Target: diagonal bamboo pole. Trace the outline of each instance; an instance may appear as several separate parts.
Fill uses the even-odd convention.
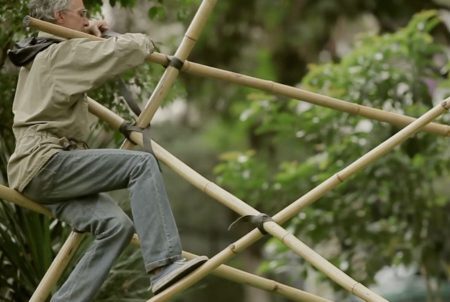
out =
[[[189,182],[229,208],[242,215],[257,215],[261,213],[233,195],[200,175],[160,146],[156,142],[152,141],[152,147],[158,159],[162,161]],[[188,287],[196,282],[223,263],[236,252],[236,246],[232,245],[232,247],[223,254],[217,255],[208,261],[196,271],[170,288],[166,290],[149,300],[150,301],[165,301],[178,292]],[[88,107],[91,112],[106,122],[113,128],[117,129],[123,123],[123,119],[93,100],[88,97]],[[315,252],[308,248],[308,253],[312,253],[315,255],[311,259],[319,261],[313,264],[327,275],[329,274],[339,270]],[[347,289],[352,289],[354,285],[360,284],[344,273],[340,271],[340,276],[347,276],[344,280],[333,275],[329,275],[332,280],[338,280],[338,284]],[[364,293],[357,291],[351,292],[362,298],[369,297],[367,301],[384,302],[386,300],[361,285],[364,289]],[[131,137],[132,141],[142,146],[143,145],[142,134],[137,132],[132,132]],[[256,235],[260,235],[259,230]]]
[[[212,274],[236,282],[246,284],[264,290],[275,293],[296,301],[329,302],[331,301],[286,285],[224,265],[220,265]],[[54,287],[76,251],[84,235],[77,232],[71,232],[68,239],[60,250],[38,286],[29,302],[42,302],[46,300],[51,291]],[[0,184],[0,198],[36,212],[52,217],[51,212],[47,209],[14,190]],[[136,233],[131,240],[132,244],[139,246],[140,242]],[[183,256],[190,259],[197,255],[183,251]]]
[[[427,124],[450,108],[450,98],[433,108],[418,119],[384,142],[376,148],[369,152],[340,172],[331,177],[314,189],[310,191],[301,198],[294,202],[292,205],[273,217],[275,222],[282,223],[291,218],[303,207],[312,203],[334,188],[344,180],[366,167],[371,163],[390,151],[396,146],[401,143],[414,134]],[[218,265],[225,262],[233,256],[245,249],[262,237],[261,233],[257,230],[253,230],[236,242],[212,258],[200,268],[179,282],[148,301],[167,301],[170,297],[194,284],[205,276]],[[353,293],[362,298],[367,296],[366,290],[360,292],[358,283],[349,284]],[[316,262],[318,255],[314,255],[310,260],[314,260],[313,265],[325,265],[320,261]],[[279,234],[269,228],[268,231],[277,238]],[[295,251],[300,254],[301,246],[297,245]],[[365,301],[384,301],[377,298],[373,300],[369,299]],[[302,254],[308,254],[309,251],[303,251]],[[284,235],[280,240],[285,241]]]
[[[30,302],[42,302],[46,301],[52,290],[55,286],[57,282],[75,254],[85,234],[72,231],[71,232],[63,245],[58,252],[56,256],[47,270],[44,276],[41,280],[39,284],[29,301]]]
[[[174,56],[179,64],[185,61],[191,52],[201,32],[217,1],[218,0],[203,0],[189,27],[188,28],[185,35]],[[169,64],[159,81],[155,89],[152,93],[147,103],[145,108],[142,112],[137,121],[137,126],[144,128],[148,126],[157,110],[173,85],[179,73],[179,69],[171,64]],[[132,143],[126,140],[123,148],[128,149],[132,147]]]
[[[413,122],[415,118],[374,108],[353,103],[307,91],[299,88],[281,84],[271,81],[261,79],[192,62],[185,60],[181,71],[194,75],[213,78],[241,85],[304,101],[317,105],[364,117],[382,122],[389,123],[396,126],[403,127]],[[103,39],[88,34],[72,30],[50,23],[29,17],[25,17],[26,24],[39,30],[69,39],[74,38],[85,38],[93,40],[99,40]],[[430,123],[421,130],[443,136],[450,136],[450,126],[437,123]],[[166,66],[170,63],[166,55],[159,53],[153,53],[147,57],[148,61]]]

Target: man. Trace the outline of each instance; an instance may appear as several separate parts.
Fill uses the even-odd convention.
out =
[[[8,175],[10,186],[47,207],[60,219],[67,222],[75,231],[92,233],[96,238],[61,288],[56,292],[51,301],[91,301],[104,281],[114,261],[129,242],[135,230],[140,236],[142,253],[146,270],[150,275],[152,292],[156,293],[164,289],[192,271],[207,260],[204,256],[188,261],[181,257],[181,246],[179,236],[156,160],[150,153],[112,149],[87,150],[85,141],[89,133],[86,92],[98,86],[106,80],[142,63],[153,50],[151,39],[142,34],[124,34],[101,41],[89,41],[85,39],[64,40],[41,32],[36,40],[10,53],[10,57],[21,67],[13,106],[14,120],[13,130],[16,138],[16,148],[8,164]],[[29,5],[31,16],[76,30],[98,35],[107,30],[108,26],[104,21],[89,22],[83,0],[31,0]],[[133,222],[105,192],[129,187]]]

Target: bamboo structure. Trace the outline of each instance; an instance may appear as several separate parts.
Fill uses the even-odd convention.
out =
[[[176,79],[180,70],[188,73],[222,80],[309,102],[318,105],[380,121],[406,127],[384,142],[292,203],[263,224],[264,229],[271,235],[277,238],[297,254],[309,262],[346,290],[366,301],[382,302],[386,300],[341,271],[281,226],[305,207],[311,204],[343,182],[389,152],[417,132],[422,130],[444,136],[450,136],[450,126],[431,122],[450,108],[449,100],[444,101],[417,119],[410,117],[360,105],[306,91],[301,89],[251,77],[186,61],[217,0],[204,0],[201,5],[174,57],[170,57],[156,53],[150,54],[147,60],[167,66],[166,70],[138,120],[138,127],[147,127],[155,113]],[[316,301],[327,301],[321,298],[275,282],[227,267],[223,264],[235,255],[243,251],[263,236],[260,230],[254,229],[219,253],[194,272],[147,301],[167,301],[176,294],[194,284],[210,273],[223,273],[230,278],[251,283],[255,286],[283,294],[295,300]],[[259,211],[196,172],[152,140],[152,148],[158,159],[168,166],[183,178],[202,191],[240,215],[262,215]],[[100,38],[63,28],[32,18],[27,18],[28,25],[53,34],[67,38],[84,38],[100,40]],[[124,120],[92,99],[88,99],[89,110],[117,130]],[[53,263],[48,277],[45,281],[42,292],[49,291],[49,285],[57,280],[60,269],[66,266],[58,257],[57,261]],[[131,132],[130,139],[135,143],[142,146],[144,141],[140,132]],[[78,237],[73,236],[65,245],[76,248]],[[64,250],[60,254],[71,254]],[[194,255],[185,253],[189,258]],[[123,146],[130,147],[130,143]],[[136,237],[132,242],[137,242]]]
[[[403,127],[414,121],[415,118],[366,106],[353,103],[290,86],[237,73],[216,68],[192,62],[185,60],[181,71],[194,75],[221,80],[236,84],[253,88],[303,101],[355,115],[359,115],[371,119],[391,124],[399,127]],[[101,38],[59,26],[30,17],[25,17],[25,23],[29,26],[67,39],[76,38],[86,38],[92,40],[103,40]],[[421,130],[431,133],[443,136],[450,136],[450,126],[432,122]],[[153,53],[146,58],[151,62],[165,66],[169,66],[169,57],[159,53]],[[154,110],[153,106],[150,114],[154,114]]]

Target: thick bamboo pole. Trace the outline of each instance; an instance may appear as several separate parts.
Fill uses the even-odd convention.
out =
[[[374,108],[353,103],[307,91],[302,89],[281,84],[271,81],[261,79],[196,63],[185,60],[181,71],[194,75],[213,78],[249,87],[258,89],[325,107],[383,122],[386,122],[396,126],[403,127],[415,120],[415,118]],[[86,38],[94,40],[100,40],[100,38],[29,17],[26,17],[26,23],[30,26],[49,33],[66,38]],[[421,130],[443,136],[450,136],[450,126],[437,123],[430,123]],[[148,61],[160,64],[166,67],[169,63],[168,56],[158,53],[154,53],[148,56]]]
[[[244,202],[205,178],[196,172],[153,141],[152,142],[152,147],[157,157],[177,173],[196,187],[234,211],[242,215],[257,215],[261,213]],[[166,301],[174,294],[190,286],[223,263],[233,254],[228,251],[218,257],[217,255],[206,263],[198,270],[165,291],[149,300],[150,301]],[[96,115],[107,123],[112,127],[117,129],[123,122],[122,118],[118,116],[109,110],[93,100],[89,98],[88,103],[90,112]],[[142,133],[133,132],[130,137],[134,142],[142,146]],[[325,273],[338,270],[330,263],[325,261],[317,265],[318,268],[332,266],[323,272]],[[358,283],[346,275],[348,280],[352,280],[351,284]],[[200,272],[204,272],[200,276],[194,275]],[[371,296],[378,297],[374,292]],[[384,301],[382,300],[372,300],[375,301]],[[350,288],[348,286],[343,288]]]
[[[275,293],[296,301],[329,302],[331,301],[286,285],[224,265],[220,265],[212,274],[224,278],[228,280],[253,286],[260,289]],[[45,301],[72,257],[81,242],[83,235],[79,233],[72,232],[61,249],[42,279],[30,300],[32,302],[41,302]],[[51,217],[52,215],[50,211],[33,201],[32,201],[16,191],[0,184],[0,198],[26,208]],[[132,244],[139,246],[140,242],[136,233],[131,240]],[[190,259],[197,255],[189,252],[183,251],[183,256]]]
[[[258,230],[254,230],[243,237],[212,258],[200,268],[178,283],[162,292],[157,296],[149,300],[149,302],[158,301],[166,301],[179,292],[191,286],[202,279],[212,270],[222,263],[228,261],[231,257],[247,248],[263,236]],[[371,151],[358,160],[360,163],[357,168],[353,167],[344,173],[346,178],[359,171],[391,150],[397,145],[404,141],[408,137],[414,134],[427,124],[450,108],[449,98],[423,115],[418,119],[387,140],[382,145],[383,152],[378,151],[377,148]],[[305,204],[311,204],[340,183],[342,181],[332,181],[337,177],[330,177],[329,179],[311,191],[306,194],[308,202]],[[298,202],[294,202],[295,206],[287,208],[273,217],[275,222],[282,223],[296,215],[301,208],[298,206]],[[365,295],[367,294],[361,291],[361,294]]]

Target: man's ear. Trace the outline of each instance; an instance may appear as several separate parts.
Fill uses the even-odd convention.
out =
[[[57,24],[63,24],[65,19],[65,15],[64,15],[63,11],[54,11],[53,15],[54,15],[56,25]]]

